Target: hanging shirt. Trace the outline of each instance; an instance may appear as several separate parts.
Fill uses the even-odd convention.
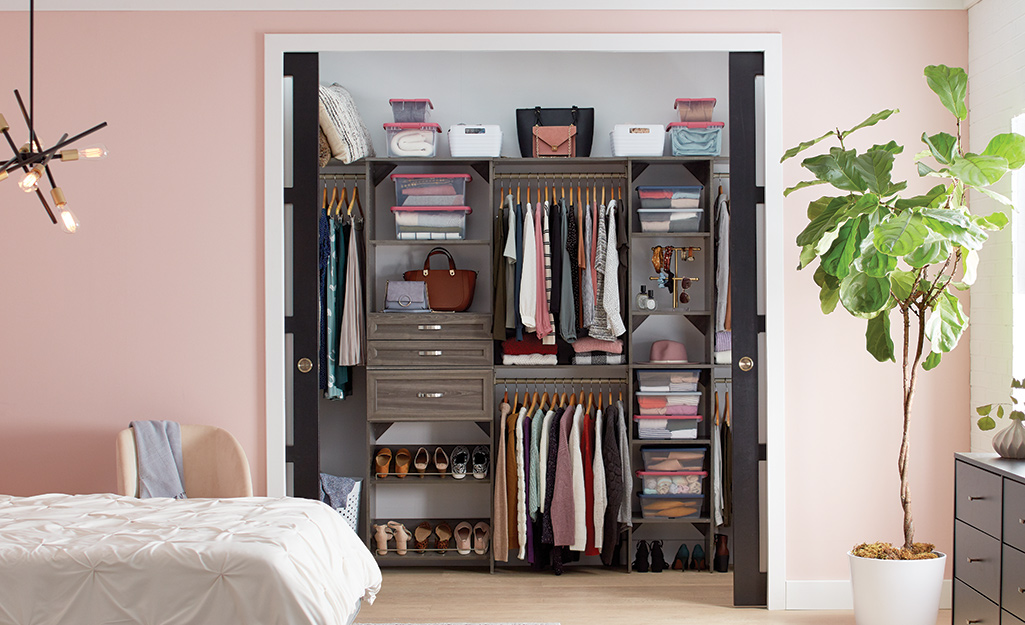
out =
[[[599,409],[596,413],[594,424],[593,447],[593,504],[594,548],[601,550],[604,537],[604,524],[607,499],[607,490],[605,470],[605,463],[603,453],[603,411]]]
[[[345,395],[343,387],[348,381],[348,370],[339,363],[339,334],[343,312],[346,257],[345,233],[342,229],[339,221],[332,218],[328,222],[329,256],[326,272],[325,292],[323,306],[325,314],[325,324],[324,332],[327,343],[327,385],[324,396],[329,399],[343,399]]]
[[[505,314],[505,324],[507,329],[515,329],[517,312],[516,308],[518,300],[515,296],[515,290],[513,286],[516,282],[516,264],[517,260],[516,245],[516,230],[517,226],[516,211],[512,194],[505,197],[505,210],[507,219],[505,241],[503,256],[505,260],[506,283],[505,294],[506,299]]]
[[[551,507],[554,546],[569,546],[575,542],[575,515],[573,467],[570,450],[574,417],[580,407],[570,406],[563,415],[559,424],[559,437],[557,450],[556,470]]]
[[[525,455],[524,446],[524,424],[528,418],[527,413],[528,409],[525,407],[521,409],[515,425],[515,441],[517,487],[516,494],[516,519],[517,535],[519,548],[517,557],[523,561],[526,557],[527,536],[526,521],[527,515],[526,482],[527,471],[524,462]]]
[[[504,253],[502,244],[506,239],[504,231],[506,222],[503,218],[502,209],[495,215],[493,227],[492,271],[493,291],[492,334],[493,340],[502,341],[506,339],[506,285],[507,265],[504,261]]]
[[[582,433],[584,418],[583,405],[578,405],[573,420],[569,443],[570,461],[572,476],[573,518],[574,528],[574,539],[569,548],[574,551],[585,551],[587,544],[587,513],[582,446]]]
[[[508,534],[509,538],[508,543],[503,547],[506,551],[518,549],[519,543],[517,528],[517,489],[518,485],[516,455],[516,425],[521,410],[517,410],[510,413],[506,418],[505,426],[506,430],[506,476],[507,506],[508,510],[507,519]]]
[[[523,219],[523,248],[521,277],[520,281],[519,308],[521,320],[525,330],[533,333],[536,329],[537,284],[537,259],[538,255],[537,242],[535,234],[535,219],[529,202],[525,208]]]
[[[492,541],[495,546],[494,557],[496,561],[504,562],[508,561],[508,506],[506,476],[506,419],[511,412],[511,406],[506,402],[501,402],[498,422],[499,426],[500,440],[493,472],[495,476],[493,514]]]
[[[624,406],[622,401],[617,401],[616,405],[619,446],[622,462],[620,479],[623,486],[623,499],[619,510],[618,521],[632,527],[631,505],[633,490],[633,476],[631,475],[629,458],[631,457]]]
[[[515,252],[516,254],[514,262],[514,292],[515,330],[517,340],[522,340],[524,331],[520,310],[521,284],[522,276],[524,243],[523,238],[523,232],[524,216],[522,206],[517,203],[515,214]]]
[[[619,539],[620,529],[618,518],[623,499],[623,485],[619,477],[623,474],[618,440],[616,407],[609,407],[609,413],[604,416],[604,432],[602,438],[603,457],[605,462],[607,493],[607,503],[604,522],[604,537],[602,547],[601,559],[604,565],[611,565],[616,545]],[[623,456],[629,462],[629,453]]]
[[[555,410],[549,410],[542,422],[541,438],[539,444],[539,456],[538,460],[539,470],[539,512],[544,513],[546,509],[546,495],[548,479],[547,472],[550,433],[551,429],[551,425],[555,415]]]
[[[595,289],[597,296],[597,304],[595,308],[595,314],[589,329],[589,336],[602,340],[612,340],[616,337],[610,333],[608,317],[604,307],[604,292],[607,237],[606,224],[606,210],[603,205],[598,211],[598,221],[596,242],[595,269],[596,282]]]
[[[543,340],[544,344],[554,344],[554,336],[550,342],[544,340],[552,331],[551,316],[549,310],[550,272],[550,246],[545,246],[545,239],[548,233],[546,227],[548,204],[535,206],[535,220],[536,258],[537,262],[536,269],[536,283],[535,320],[537,337]]]
[[[339,336],[339,365],[354,366],[362,365],[364,361],[364,345],[365,333],[362,273],[362,263],[360,249],[363,220],[355,217],[350,228],[349,242],[345,270],[345,291],[341,325]]]
[[[579,272],[576,265],[577,243],[577,236],[576,221],[572,207],[563,205],[563,223],[565,227],[562,234],[562,251],[563,261],[562,268],[563,276],[561,284],[561,313],[559,319],[560,334],[564,341],[572,343],[577,339],[577,311],[579,299]]]
[[[548,438],[547,443],[548,452],[546,457],[544,501],[542,519],[542,544],[555,545],[552,515],[552,503],[554,499],[556,476],[558,468],[559,438],[561,418],[572,406],[568,409],[562,407],[554,414],[550,422],[545,424],[546,432]]]
[[[621,313],[621,297],[619,285],[619,260],[616,216],[617,204],[613,199],[608,206],[607,231],[606,260],[604,269],[605,277],[602,303],[607,317],[610,334],[614,337],[621,336],[627,331]]]
[[[724,331],[731,328],[727,315],[727,304],[729,300],[729,277],[730,273],[729,250],[730,215],[725,195],[721,193],[717,196],[715,207],[716,231],[716,260],[715,273],[716,295],[716,308],[715,327],[716,331]]]
[[[581,289],[582,309],[582,328],[589,328],[594,320],[595,309],[594,300],[594,290],[593,257],[591,253],[594,236],[592,229],[592,217],[590,207],[584,207],[584,234],[583,238],[584,260],[585,264],[583,272]]]
[[[584,473],[585,518],[586,536],[584,555],[599,555],[599,550],[595,545],[594,500],[594,490],[595,486],[593,468],[594,436],[594,418],[589,414],[585,413],[582,421],[581,436],[582,462]]]
[[[537,520],[540,507],[540,446],[545,413],[538,409],[532,417],[530,435],[530,458],[528,488],[528,514],[532,520]]]
[[[550,222],[549,226],[551,246],[551,282],[550,311],[554,318],[559,318],[561,311],[561,299],[562,267],[564,244],[562,218],[563,211],[562,206],[558,201],[554,201],[549,212]]]
[[[718,390],[714,394],[714,412],[712,428],[711,456],[710,471],[712,478],[712,512],[713,522],[716,527],[723,525],[724,517],[724,503],[722,487],[722,461],[721,422]]]

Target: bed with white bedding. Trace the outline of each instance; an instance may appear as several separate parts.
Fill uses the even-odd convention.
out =
[[[336,511],[317,501],[288,498],[193,499],[137,499],[108,494],[84,495],[54,494],[20,498],[0,495],[0,625],[114,624],[179,625],[341,625],[353,622],[362,600],[372,604],[381,584],[381,572],[367,548]]]

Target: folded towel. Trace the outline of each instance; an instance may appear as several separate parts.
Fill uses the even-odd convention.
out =
[[[557,354],[557,345],[544,345],[541,340],[536,337],[536,334],[525,334],[523,340],[508,339],[502,342],[502,353],[506,355],[540,354],[553,355]]]
[[[614,354],[622,354],[623,348],[623,343],[621,339],[610,340],[603,340],[590,337],[580,337],[573,344],[573,348],[575,353],[590,352],[602,352]]]
[[[181,444],[181,436],[179,423],[172,421],[132,421],[130,424],[135,438],[139,483],[139,498],[167,497],[178,499],[186,499]]]
[[[642,415],[691,416],[697,415],[698,406],[683,406],[677,405],[675,406],[651,407],[639,407],[638,414]]]
[[[456,195],[456,190],[454,186],[450,184],[431,184],[422,186],[410,185],[408,183],[402,191],[403,194],[409,196],[449,196]]]
[[[578,365],[602,365],[625,364],[625,356],[621,354],[611,354],[603,352],[586,352],[577,354],[573,358],[573,364]]]
[[[557,355],[533,354],[511,355],[505,353],[502,357],[503,365],[521,365],[544,366],[553,366],[558,365],[558,359]]]
[[[642,408],[664,408],[667,402],[665,396],[654,396],[652,397],[642,396],[637,397],[638,405]]]
[[[673,196],[673,192],[668,190],[639,190],[639,197],[645,199],[671,199]]]

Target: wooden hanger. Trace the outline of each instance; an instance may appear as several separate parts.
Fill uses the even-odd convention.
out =
[[[537,409],[538,404],[539,400],[539,395],[536,389],[531,397],[531,403],[529,408],[527,412],[528,416],[534,414]]]
[[[727,427],[732,427],[731,420],[730,408],[729,404],[730,398],[730,391],[726,389],[725,396],[723,418]]]
[[[542,412],[544,412],[549,400],[549,394],[546,390],[541,397],[541,402],[539,407]]]
[[[573,407],[576,403],[576,393],[572,393],[569,398],[569,405]]]
[[[517,183],[516,194],[516,203],[520,205],[520,196],[521,188],[519,184],[520,183]]]
[[[604,185],[604,183],[601,188],[601,195],[602,197],[601,204],[604,205],[606,204],[606,197],[605,193],[606,189]]]
[[[348,207],[349,201],[347,189],[343,183],[340,194],[338,196],[337,201],[334,205],[334,215],[336,219],[341,217],[343,207]]]
[[[561,394],[560,398],[559,403],[560,408],[564,408],[566,407],[567,397],[565,390]]]
[[[352,208],[354,204],[358,210],[361,219],[365,219],[364,213],[359,195],[358,185],[354,181],[353,195],[348,207],[347,215],[352,216]]]
[[[503,403],[508,403],[508,391],[506,387],[503,398]]]
[[[519,400],[518,387],[514,391],[513,409],[512,412],[514,414],[518,412],[519,404]]]
[[[602,394],[600,389],[599,388],[597,403],[597,408],[599,411],[603,410],[603,394]]]
[[[328,189],[326,183],[323,189],[322,210],[326,210],[330,208],[330,205],[328,197]]]
[[[593,391],[588,393],[586,412],[587,414],[591,414],[594,402]]]

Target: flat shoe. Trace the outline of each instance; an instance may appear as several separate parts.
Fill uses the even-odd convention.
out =
[[[451,459],[452,469],[452,475],[454,479],[462,479],[466,477],[467,467],[470,460],[470,453],[467,447],[461,445],[454,448]]]
[[[436,447],[434,454],[434,462],[436,470],[443,478],[448,471],[449,459],[442,447]]]
[[[457,551],[460,555],[466,555],[470,553],[471,549],[471,539],[473,535],[473,528],[469,523],[464,521],[458,524],[454,530],[454,534]]]
[[[435,528],[435,534],[437,535],[436,548],[443,556],[449,548],[449,543],[453,534],[451,526],[449,526],[447,522],[441,521]]]
[[[417,552],[423,554],[428,546],[428,541],[433,531],[432,526],[426,521],[422,521],[414,531],[414,546]]]
[[[402,448],[396,452],[395,459],[395,472],[399,478],[405,478],[408,472],[412,457],[408,449]]]
[[[472,464],[473,478],[481,480],[486,478],[489,467],[489,449],[484,446],[477,446],[473,448],[472,457]]]
[[[377,452],[375,459],[376,475],[379,479],[387,477],[390,471],[390,466],[392,458],[392,451],[388,448],[383,448]]]
[[[422,479],[428,466],[430,457],[425,447],[420,447],[417,451],[412,464],[419,474]]]
[[[401,556],[407,555],[407,541],[411,539],[412,535],[402,524],[395,521],[390,521],[386,524],[391,531],[396,544],[396,553]]]
[[[478,522],[473,529],[473,537],[474,535],[473,546],[474,552],[479,555],[487,554],[490,537],[490,527],[488,523],[484,522]]]

